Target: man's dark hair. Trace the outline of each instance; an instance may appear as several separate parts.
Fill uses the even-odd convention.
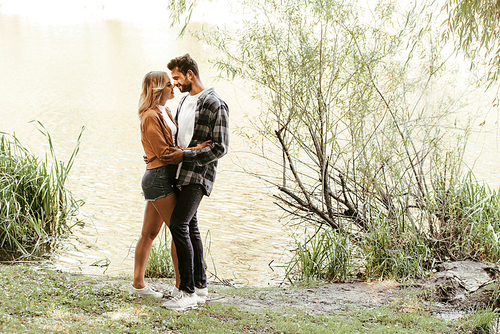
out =
[[[185,54],[185,55],[177,57],[173,59],[168,63],[167,68],[171,71],[175,68],[177,67],[179,71],[180,72],[184,75],[186,75],[187,71],[190,70],[195,74],[195,76],[199,78],[199,74],[198,67],[196,62],[189,54]]]

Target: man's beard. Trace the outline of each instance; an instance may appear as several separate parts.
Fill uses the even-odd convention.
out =
[[[190,83],[184,85],[180,85],[180,90],[182,93],[186,92],[190,92],[192,88],[192,84]]]

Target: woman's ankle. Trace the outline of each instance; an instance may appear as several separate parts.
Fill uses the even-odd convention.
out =
[[[135,283],[134,281],[133,286],[136,289],[143,289],[145,287],[145,283],[144,282],[140,283]]]

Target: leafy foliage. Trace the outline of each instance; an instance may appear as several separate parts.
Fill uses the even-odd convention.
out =
[[[490,84],[498,80],[500,72],[500,3],[496,1],[472,0],[447,0],[443,10],[449,15],[445,22],[447,28],[444,32],[443,36],[447,39],[454,39],[456,50],[461,51],[471,60],[471,68],[481,61],[484,61],[489,67],[487,78]]]
[[[182,28],[179,36],[183,36],[185,34],[187,26],[190,22],[193,11],[196,5],[196,0],[169,0],[167,3],[167,8],[170,12],[170,17],[172,21],[171,26],[172,27],[180,23],[183,16],[184,16],[183,20],[184,20]]]
[[[295,220],[321,227],[328,226],[335,232],[346,236],[358,246],[352,252],[364,266],[363,272],[370,277],[386,277],[407,278],[425,275],[436,261],[465,259],[496,260],[500,254],[493,241],[499,231],[497,194],[480,185],[472,176],[463,176],[462,156],[468,137],[467,121],[463,125],[452,116],[460,107],[459,100],[446,90],[457,80],[446,69],[445,46],[439,36],[437,6],[434,2],[419,2],[403,7],[392,1],[380,1],[368,8],[355,1],[286,1],[263,0],[256,2],[242,1],[243,12],[248,14],[239,28],[231,30],[218,27],[198,32],[198,36],[218,51],[219,57],[214,63],[225,77],[243,79],[252,89],[253,97],[262,103],[262,112],[258,120],[252,120],[253,127],[239,130],[257,147],[262,148],[260,154],[274,170],[274,174],[259,176],[278,188],[279,205]],[[308,241],[312,250],[298,241],[296,259],[303,270],[315,271],[319,264],[313,255],[323,254],[324,243],[313,238]],[[486,226],[480,212],[485,213],[490,224]],[[303,266],[305,259],[312,265],[307,270]]]
[[[471,172],[463,173],[463,154],[469,135],[468,120],[457,120],[453,115],[461,109],[460,94],[451,94],[459,79],[447,70],[447,46],[441,35],[440,5],[433,1],[415,1],[402,5],[395,1],[385,0],[369,3],[352,0],[335,1],[331,0],[265,0],[253,1],[241,0],[239,8],[244,17],[236,29],[217,27],[195,33],[218,52],[218,58],[214,62],[223,78],[240,78],[251,90],[252,97],[263,104],[259,119],[250,120],[251,128],[240,128],[239,132],[260,150],[257,154],[266,159],[274,173],[259,176],[277,188],[279,204],[292,220],[319,230],[327,226],[352,241],[352,261],[361,264],[359,270],[369,277],[407,278],[423,276],[439,261],[469,259],[497,261],[500,253],[495,240],[500,230],[498,193],[477,182]],[[450,32],[459,32],[472,56],[477,55],[474,40],[482,32],[481,46],[496,47],[497,17],[496,3],[482,6],[482,2],[449,0],[445,11],[459,5],[449,17]],[[321,276],[317,271],[321,266],[316,259],[327,253],[324,242],[311,237],[306,243],[296,240],[296,252],[289,267],[304,270],[302,277]],[[477,21],[474,26],[466,25],[472,19]]]

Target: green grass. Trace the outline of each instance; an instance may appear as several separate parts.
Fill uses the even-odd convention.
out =
[[[489,334],[498,333],[499,325],[498,323],[499,315],[497,311],[490,307],[486,307],[478,310],[468,318],[464,326],[464,327],[471,328],[471,333],[478,334]]]
[[[55,154],[51,136],[39,122],[40,131],[46,138],[49,144],[50,154],[43,159],[36,156],[20,143],[14,135],[0,134],[0,248],[9,260],[20,256],[27,257],[36,255],[45,248],[54,244],[54,240],[69,233],[72,226],[68,224],[69,221],[83,203],[74,199],[66,186],[67,177],[78,151],[80,139],[83,129],[78,138],[76,146],[67,163],[58,160]]]
[[[318,228],[311,237],[306,230],[303,236],[303,241],[295,237],[295,243],[296,247],[293,257],[286,267],[286,276],[292,281],[309,281],[313,280],[344,281],[350,276],[353,268],[352,259],[352,249],[349,238],[340,232],[329,229],[322,228]]]
[[[53,245],[55,240],[69,233],[72,226],[67,224],[83,203],[74,199],[66,186],[66,181],[79,148],[79,144],[83,129],[78,138],[76,146],[67,163],[57,160],[51,136],[39,122],[40,131],[45,137],[49,145],[50,155],[45,154],[45,160],[37,157],[25,147],[21,143],[14,135],[0,134],[0,248],[9,260],[19,256],[28,257],[36,255],[47,246]]]
[[[406,300],[379,308],[369,309],[357,309],[349,307],[344,311],[322,316],[308,314],[294,308],[277,305],[272,309],[264,309],[260,311],[252,311],[222,302],[213,303],[188,312],[179,313],[161,308],[161,300],[132,298],[126,289],[130,284],[130,278],[118,277],[111,278],[88,276],[57,272],[20,265],[15,266],[0,266],[0,332],[5,333],[188,333],[382,333],[466,333],[474,328],[473,322],[462,321],[448,322],[433,317],[421,307],[413,307],[419,302]],[[223,295],[227,289],[212,286],[211,292],[216,291],[218,295]],[[255,294],[255,289],[249,288],[239,291],[249,296]]]

